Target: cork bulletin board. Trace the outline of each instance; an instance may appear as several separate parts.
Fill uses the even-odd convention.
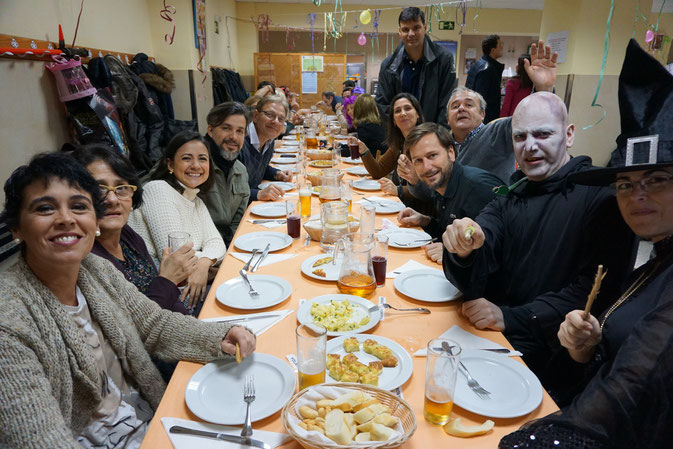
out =
[[[300,104],[302,108],[310,106],[321,100],[321,92],[326,91],[333,91],[339,96],[346,76],[346,54],[315,54],[323,57],[323,71],[317,73],[317,94],[302,94],[302,56],[311,56],[311,53],[255,53],[254,65],[255,69],[255,86],[261,81],[271,81],[277,86],[288,86],[292,91],[300,94]]]

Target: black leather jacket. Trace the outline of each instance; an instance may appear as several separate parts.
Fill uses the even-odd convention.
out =
[[[480,59],[476,61],[470,69],[468,73],[465,86],[480,93],[487,102],[487,106],[484,123],[488,123],[500,116],[501,94],[500,86],[501,86],[502,73],[505,65],[485,54]]]

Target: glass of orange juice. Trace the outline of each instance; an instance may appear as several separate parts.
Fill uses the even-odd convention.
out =
[[[307,387],[325,382],[326,360],[326,350],[327,332],[325,328],[314,324],[301,324],[296,329],[297,359],[298,365],[299,391]]]
[[[460,358],[461,348],[455,341],[438,338],[429,341],[427,347],[426,371],[425,380],[424,415],[426,420],[432,424],[443,425],[449,422],[453,404],[456,380]]]

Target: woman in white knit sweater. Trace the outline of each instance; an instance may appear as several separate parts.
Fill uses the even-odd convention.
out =
[[[225,243],[216,228],[203,201],[196,196],[199,191],[207,191],[213,183],[213,178],[209,176],[213,168],[208,148],[202,136],[196,132],[186,131],[176,135],[169,143],[157,167],[150,176],[152,180],[143,186],[143,205],[131,213],[128,224],[145,240],[148,249],[158,267],[163,250],[168,247],[168,234],[175,232],[186,232],[190,234],[198,259],[197,268],[188,278],[182,297],[188,307],[192,308],[205,298],[209,267],[222,259],[226,251]]]

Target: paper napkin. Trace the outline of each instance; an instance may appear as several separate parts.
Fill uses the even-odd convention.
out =
[[[504,347],[490,340],[472,334],[458,326],[454,325],[449,329],[438,337],[452,340],[458,343],[462,348],[473,349],[491,349],[504,348]],[[427,349],[423,348],[415,352],[413,356],[427,356]],[[511,349],[507,356],[523,356],[520,352]]]
[[[421,269],[434,270],[441,271],[434,268],[436,267],[426,265],[413,260],[409,260],[409,261],[397,268],[387,273],[386,276],[388,278],[394,278],[403,273],[408,271]]]
[[[168,431],[172,426],[177,425],[193,429],[213,432],[224,433],[239,436],[241,431],[240,427],[225,426],[213,424],[192,421],[169,417],[162,417],[161,421],[165,429],[172,444],[175,449],[191,449],[195,448],[204,449],[249,449],[249,446],[242,445],[231,442],[189,435],[179,434],[173,434]],[[284,434],[259,430],[255,430],[251,438],[262,441],[268,444],[273,448],[277,447],[285,443],[292,438],[289,434]]]
[[[235,316],[220,317],[203,319],[204,322],[226,322],[230,319],[247,317],[247,318],[251,317],[271,315],[267,318],[259,319],[248,321],[235,321],[231,324],[239,324],[248,328],[257,336],[261,335],[294,311],[291,308],[286,310],[275,310],[275,311]]]
[[[273,254],[269,253],[265,259],[262,262],[260,266],[261,267],[269,265],[286,260],[293,258],[297,256],[297,254]],[[251,253],[246,253],[230,252],[229,254],[242,262],[247,263],[250,259]],[[256,256],[251,265],[254,266],[261,254]]]
[[[283,226],[284,228],[287,224],[283,222],[273,221],[268,221],[270,222],[262,223],[255,223],[258,225],[263,226],[267,228],[274,228]],[[257,219],[248,219],[247,221],[254,224],[254,220],[259,220]]]

